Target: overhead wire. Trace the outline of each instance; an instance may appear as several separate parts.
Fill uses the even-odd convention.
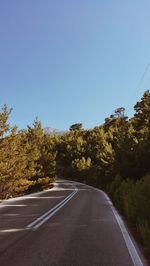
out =
[[[145,77],[148,71],[150,66],[150,62],[147,63],[149,64],[147,64],[145,69],[142,75],[136,88],[134,92],[133,98],[134,96],[135,98],[135,95],[137,92],[141,87],[143,83]]]
[[[135,105],[137,100],[136,98],[137,94],[137,91],[139,95],[139,90],[141,90],[141,87],[143,91],[145,87],[145,84],[143,84],[145,77],[150,67],[150,61],[149,61],[144,70],[144,72],[143,72],[137,85],[135,88],[135,89],[132,94],[130,99],[129,100],[128,104],[129,104],[129,106],[131,106],[132,104],[132,107],[134,103]],[[146,81],[149,81],[149,77],[148,80]],[[131,108],[129,107],[129,109]],[[142,95],[141,96],[142,98]],[[130,104],[129,103],[130,102]]]

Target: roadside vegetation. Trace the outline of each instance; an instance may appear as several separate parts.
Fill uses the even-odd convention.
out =
[[[144,247],[144,251],[150,256],[150,92],[146,91],[141,99],[134,107],[135,113],[133,117],[129,119],[126,115],[123,107],[116,109],[110,117],[106,118],[104,124],[86,131],[80,123],[72,125],[69,131],[63,134],[58,135],[52,134],[45,134],[42,128],[40,121],[35,120],[32,127],[28,126],[27,130],[18,131],[16,127],[12,128],[8,123],[8,119],[11,111],[5,105],[0,115],[0,192],[1,198],[5,198],[49,187],[55,177],[74,180],[92,185],[103,189],[108,193],[117,207],[124,216],[139,238]]]
[[[29,127],[25,130],[18,131],[16,127],[11,128],[8,122],[8,120],[11,110],[9,110],[5,104],[0,115],[0,198],[2,199],[24,194],[35,191],[41,190],[50,187],[54,179],[55,175],[55,171],[56,163],[55,159],[56,155],[55,144],[55,136],[47,136],[44,132],[38,119],[35,120],[32,127],[28,126]]]

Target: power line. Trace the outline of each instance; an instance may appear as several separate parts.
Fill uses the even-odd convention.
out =
[[[140,89],[142,84],[147,72],[148,72],[148,70],[150,66],[150,61],[146,66],[146,67],[143,74],[142,75],[138,84],[135,90],[134,95],[135,97],[135,95],[138,89],[139,90]]]

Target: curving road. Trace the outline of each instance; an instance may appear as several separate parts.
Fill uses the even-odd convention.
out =
[[[62,180],[57,182],[54,188],[45,192],[35,193],[27,196],[5,201],[0,204],[0,266],[46,266],[114,266],[121,266],[134,265],[138,266],[147,265],[136,244],[129,235],[120,217],[115,210],[107,196],[101,191],[80,183]]]

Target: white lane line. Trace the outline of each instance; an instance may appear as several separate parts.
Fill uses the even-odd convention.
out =
[[[142,266],[144,265],[140,258],[140,257],[132,240],[130,236],[122,219],[118,213],[109,197],[106,193],[98,189],[94,189],[100,192],[102,192],[111,208],[118,224],[124,239],[129,253],[132,260],[134,266]]]
[[[25,228],[30,229],[36,230],[37,229],[49,219],[57,212],[69,201],[73,198],[78,191],[78,190],[76,187],[75,189],[72,193],[59,203],[51,209],[45,213],[41,216],[36,219],[36,220],[31,223]]]

